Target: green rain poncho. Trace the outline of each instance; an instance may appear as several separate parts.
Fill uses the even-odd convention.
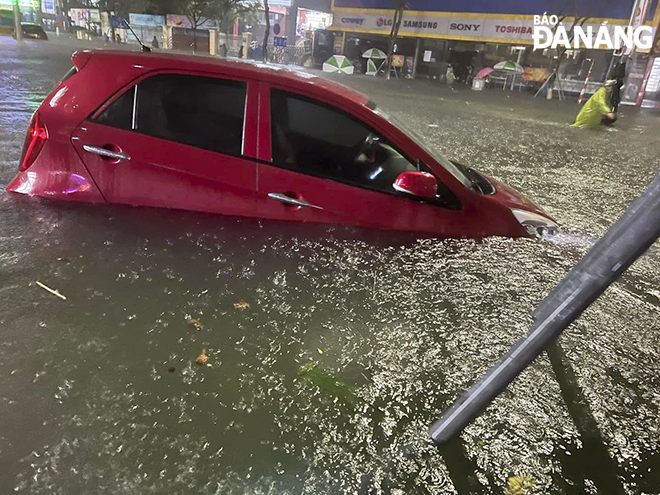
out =
[[[610,86],[604,86],[599,89],[584,105],[578,114],[575,122],[571,127],[584,128],[598,128],[601,124],[602,119],[605,114],[612,112],[609,102],[612,89]]]

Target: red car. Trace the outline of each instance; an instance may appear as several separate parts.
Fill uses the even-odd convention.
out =
[[[558,227],[548,215],[514,190],[467,167],[450,161],[426,147],[421,139],[379,109],[362,94],[306,72],[242,62],[192,56],[120,51],[81,51],[72,56],[74,67],[33,114],[25,141],[18,174],[7,187],[8,191],[66,200],[173,208],[263,218],[352,225],[370,228],[409,231],[442,237],[527,236]]]

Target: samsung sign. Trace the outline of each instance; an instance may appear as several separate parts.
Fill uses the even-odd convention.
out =
[[[438,27],[438,21],[430,21],[408,20],[404,20],[402,23],[402,27],[405,29],[421,29],[436,30]]]

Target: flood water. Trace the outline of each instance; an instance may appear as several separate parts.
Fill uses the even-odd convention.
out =
[[[656,244],[452,444],[439,450],[428,443],[427,427],[527,329],[531,311],[659,171],[660,115],[626,107],[614,131],[576,131],[567,126],[578,109],[574,102],[535,100],[518,92],[449,90],[434,83],[374,80],[358,76],[341,80],[369,94],[382,107],[406,121],[439,150],[523,191],[563,224],[563,233],[552,241],[493,238],[482,241],[425,239],[331,226],[297,225],[156,209],[68,204],[0,192],[0,493],[466,493],[502,493],[511,474],[531,477],[538,493],[660,493],[660,253]],[[6,185],[15,173],[29,116],[69,67],[72,45],[59,41],[21,45],[3,36],[0,40],[0,185]],[[68,297],[59,299],[35,285],[38,279]],[[207,350],[210,366],[194,364],[202,348]]]

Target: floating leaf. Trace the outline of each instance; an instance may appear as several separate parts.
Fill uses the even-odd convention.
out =
[[[186,321],[187,324],[192,327],[198,330],[204,329],[204,325],[203,324],[200,320],[192,318],[188,318]]]
[[[206,364],[208,360],[208,356],[206,350],[207,349],[202,349],[201,353],[197,356],[196,361],[195,359],[196,364],[201,365]]]

